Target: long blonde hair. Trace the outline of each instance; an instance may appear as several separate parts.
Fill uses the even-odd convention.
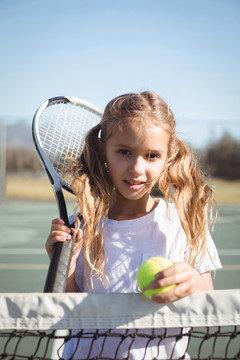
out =
[[[74,179],[72,185],[77,198],[76,212],[80,210],[84,223],[85,240],[84,244],[85,270],[85,280],[89,284],[88,274],[90,269],[90,284],[92,285],[92,277],[96,276],[104,281],[104,253],[103,240],[100,229],[104,218],[108,216],[108,211],[114,199],[114,186],[108,174],[102,149],[105,141],[111,137],[113,133],[130,121],[134,121],[143,127],[149,119],[169,133],[169,141],[168,156],[164,170],[159,176],[157,183],[165,198],[167,203],[170,199],[174,201],[187,239],[187,245],[190,250],[189,263],[194,265],[198,251],[204,256],[206,250],[209,213],[212,216],[213,195],[212,191],[205,181],[194,160],[188,148],[176,135],[174,115],[169,107],[160,96],[152,92],[143,92],[138,94],[125,94],[114,99],[107,104],[100,124],[91,129],[86,137],[84,149],[80,158],[73,168]]]

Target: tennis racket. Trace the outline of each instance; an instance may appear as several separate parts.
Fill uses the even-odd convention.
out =
[[[75,159],[79,158],[83,148],[85,135],[89,130],[100,122],[102,114],[102,110],[86,101],[72,97],[56,97],[48,100],[43,103],[36,112],[33,119],[32,128],[33,139],[39,157],[51,183],[56,199],[58,206],[60,218],[64,221],[66,226],[70,227],[65,199],[63,193],[63,189],[72,193],[70,186],[71,178],[66,176],[66,170],[69,165],[69,158]],[[61,243],[56,243],[54,251],[49,267],[44,289],[44,292],[65,292],[73,245],[73,239]]]

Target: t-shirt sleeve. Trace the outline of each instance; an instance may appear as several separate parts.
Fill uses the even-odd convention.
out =
[[[214,242],[210,233],[208,231],[207,244],[207,251],[205,255],[201,257],[200,253],[197,256],[196,261],[194,267],[200,274],[208,271],[212,271],[223,268],[222,267],[222,265]]]

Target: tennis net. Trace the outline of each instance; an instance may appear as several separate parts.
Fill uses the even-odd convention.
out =
[[[199,292],[180,300],[164,305],[157,304],[148,299],[141,294],[86,294],[82,293],[44,294],[35,293],[21,294],[0,294],[0,359],[91,359],[100,359],[104,360],[117,359],[166,359],[186,359],[217,360],[240,359],[240,290]]]

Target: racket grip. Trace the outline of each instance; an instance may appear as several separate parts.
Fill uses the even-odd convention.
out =
[[[44,289],[44,292],[53,292],[60,293],[65,292],[67,283],[68,277],[69,268],[72,254],[73,244],[73,238],[70,240],[68,240],[62,243],[59,242],[55,244],[55,248],[49,267]]]

